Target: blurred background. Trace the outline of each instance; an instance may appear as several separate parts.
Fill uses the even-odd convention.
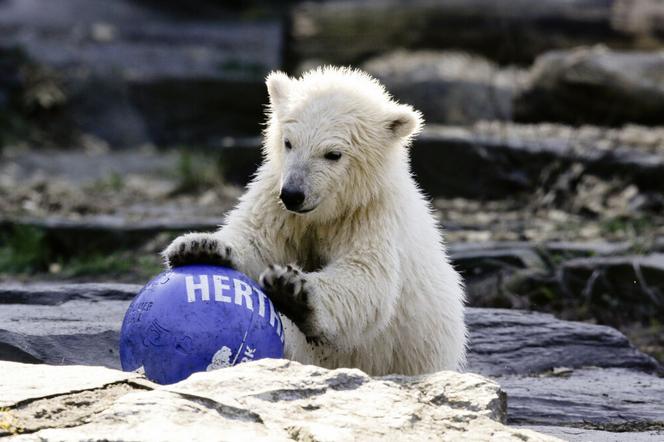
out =
[[[531,309],[555,313],[558,317],[610,325],[622,330],[644,351],[664,362],[664,43],[664,0],[450,0],[378,1],[67,0],[0,0],[0,281],[116,281],[144,283],[162,268],[158,253],[175,236],[187,230],[213,230],[241,192],[260,160],[260,139],[267,97],[263,79],[270,70],[281,69],[293,75],[324,63],[360,67],[383,81],[397,98],[423,111],[428,127],[412,146],[412,167],[439,215],[453,260],[467,280],[470,305]]]

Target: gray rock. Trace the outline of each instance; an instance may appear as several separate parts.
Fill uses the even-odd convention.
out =
[[[214,144],[227,135],[259,133],[267,94],[263,83],[265,74],[281,65],[282,32],[280,23],[275,21],[247,22],[229,17],[222,21],[210,21],[205,17],[178,19],[141,6],[130,0],[115,1],[110,9],[105,1],[64,0],[55,5],[47,0],[8,0],[0,3],[0,29],[3,48],[19,48],[27,58],[26,64],[37,70],[46,88],[42,87],[33,111],[44,108],[43,114],[69,130],[93,135],[115,146],[129,146],[149,142],[173,145],[180,143]],[[30,83],[25,81],[26,95],[31,93]]]
[[[530,122],[553,121],[577,125],[582,124],[593,124],[603,126],[616,126],[628,123],[655,125],[664,124],[664,52],[624,52],[610,51],[602,47],[551,52],[539,57],[532,68],[529,84],[514,100],[514,116],[517,121]]]
[[[622,145],[610,138],[608,132],[604,138],[602,132],[589,136],[583,131],[563,127],[506,125],[495,124],[491,125],[479,125],[471,129],[436,126],[429,126],[417,140],[412,150],[412,166],[418,180],[429,193],[438,196],[477,198],[511,198],[514,194],[529,192],[540,185],[543,179],[543,172],[555,164],[566,169],[576,162],[584,167],[586,173],[604,178],[624,177],[645,190],[664,191],[664,152],[661,145],[662,140],[655,140],[656,146],[649,149],[649,141],[632,145]]]
[[[577,312],[577,319],[592,319],[601,323],[619,326],[622,322],[631,320],[647,322],[661,315],[661,282],[662,276],[661,257],[658,253],[635,256],[630,255],[633,246],[628,243],[590,243],[558,242],[537,243],[507,241],[497,242],[449,244],[448,250],[456,268],[463,274],[466,283],[469,305],[477,307],[503,307],[529,309],[563,314],[565,318],[570,319],[569,312]],[[656,243],[651,249],[658,251]]]
[[[425,120],[429,123],[458,124],[462,125],[476,122],[480,120],[512,120],[512,100],[525,79],[525,72],[517,69],[501,69],[487,60],[479,57],[457,52],[414,51],[416,52],[397,51],[367,61],[362,68],[382,81],[393,96],[402,102],[410,104],[423,113]]]
[[[499,423],[505,418],[504,399],[497,384],[477,375],[444,372],[412,378],[400,377],[371,378],[359,370],[343,369],[332,371],[282,360],[262,360],[211,372],[197,374],[177,384],[159,387],[154,390],[119,393],[117,387],[108,392],[113,401],[101,400],[76,412],[68,409],[60,416],[44,419],[45,410],[52,410],[53,402],[70,399],[74,405],[81,400],[79,392],[91,394],[88,390],[34,401],[41,407],[12,406],[6,413],[14,417],[17,426],[26,421],[29,434],[18,436],[13,440],[106,440],[129,434],[133,440],[230,440],[250,435],[257,440],[370,440],[387,438],[402,440],[457,440],[461,437],[473,440],[557,440],[526,429],[514,430]],[[29,375],[29,370],[22,371],[20,367],[10,366],[22,375]],[[47,378],[50,367],[41,367]],[[74,372],[77,368],[59,367]]]
[[[466,280],[475,278],[479,276],[483,277],[495,271],[507,268],[520,269],[545,269],[545,264],[535,245],[527,242],[510,242],[490,243],[457,243],[448,245],[448,252],[458,270],[462,272]]]
[[[584,323],[558,320],[549,314],[500,309],[477,309],[469,308],[466,312],[466,319],[470,332],[470,351],[468,359],[468,369],[489,376],[507,375],[507,374],[530,375],[544,372],[560,366],[575,368],[590,366],[606,368],[624,368],[649,372],[661,370],[661,366],[652,358],[640,352],[632,346],[624,335],[610,327]]]
[[[612,431],[640,431],[660,429],[664,428],[664,379],[631,370],[614,369],[586,368],[570,370],[562,369],[555,372],[535,377],[525,378],[521,376],[502,376],[495,378],[507,393],[509,400],[509,422],[513,424],[568,426],[583,426]]]
[[[141,286],[126,284],[73,284],[45,283],[41,284],[3,284],[0,296],[0,360],[36,363],[98,365],[114,368],[120,368],[118,348],[119,344],[119,331],[122,319],[131,299],[140,291]]]
[[[192,231],[213,231],[218,229],[220,218],[206,216],[180,220],[161,217],[147,218],[139,221],[120,214],[118,215],[93,215],[78,219],[70,219],[58,217],[36,218],[21,217],[16,219],[12,218],[4,219],[0,218],[0,232],[6,232],[9,236],[20,228],[31,228],[43,234],[43,241],[50,250],[55,250],[62,256],[72,256],[80,254],[127,249],[133,247],[139,246],[152,239],[162,232],[181,233]]]
[[[597,320],[611,324],[628,319],[646,322],[661,317],[664,313],[664,254],[652,254],[644,256],[597,257],[580,258],[564,262],[560,269],[560,291],[562,296],[575,297],[580,298],[580,304],[591,307],[597,314]]]
[[[34,283],[28,284],[11,282],[3,284],[0,290],[0,304],[11,304],[45,306],[57,306],[70,301],[85,301],[89,302],[112,301],[130,301],[139,291],[142,286],[131,284],[105,283]]]
[[[636,431],[627,433],[621,432],[614,432],[598,430],[592,430],[581,428],[568,427],[528,425],[521,427],[541,432],[571,442],[624,442],[627,438],[631,442],[658,442],[664,439],[664,430],[644,431]]]
[[[503,63],[527,63],[546,50],[572,47],[602,42],[612,46],[632,48],[662,46],[662,6],[655,0],[573,0],[569,1],[549,0],[534,2],[526,0],[505,0],[498,2],[491,0],[421,0],[406,2],[394,0],[308,2],[294,8],[293,15],[291,58],[298,62],[310,59],[336,64],[357,63],[379,53],[398,48],[459,49],[480,54]]]

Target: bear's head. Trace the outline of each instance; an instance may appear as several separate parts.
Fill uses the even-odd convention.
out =
[[[329,219],[366,205],[380,196],[396,173],[402,173],[408,166],[406,147],[423,124],[421,114],[408,105],[400,104],[393,100],[380,83],[362,71],[345,68],[326,67],[310,71],[297,78],[292,78],[281,72],[272,72],[266,80],[270,99],[269,120],[265,135],[264,153],[266,157],[265,166],[274,178],[277,193],[285,209],[291,212],[319,219]]]

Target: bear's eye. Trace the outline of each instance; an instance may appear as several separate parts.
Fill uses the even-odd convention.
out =
[[[284,141],[284,145],[287,150],[291,150],[292,149],[292,145],[290,141],[286,139]]]
[[[325,152],[324,158],[331,161],[337,161],[341,158],[342,154],[340,152],[336,151],[331,151],[326,153]]]

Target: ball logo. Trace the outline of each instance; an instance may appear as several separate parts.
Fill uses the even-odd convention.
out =
[[[226,346],[222,346],[213,356],[211,363],[207,367],[206,371],[209,371],[229,367],[233,364],[231,360],[232,356],[232,350]]]
[[[261,317],[265,317],[267,305],[270,305],[269,319],[269,323],[275,330],[282,342],[284,342],[283,331],[281,321],[278,314],[268,301],[266,296],[263,292],[241,280],[224,275],[212,275],[212,292],[208,275],[203,274],[198,276],[187,275],[185,279],[187,303],[192,303],[199,301],[211,301],[211,293],[215,302],[233,303],[243,307],[250,311],[254,312],[254,304],[252,298],[252,293],[255,294],[258,300],[258,313]]]

